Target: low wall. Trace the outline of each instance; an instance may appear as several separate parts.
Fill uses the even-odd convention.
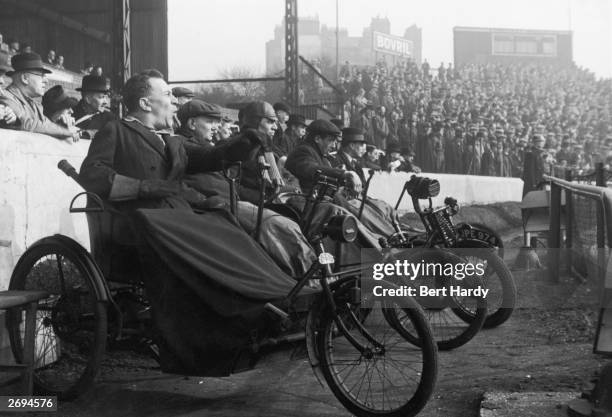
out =
[[[523,181],[518,178],[507,178],[480,176],[445,174],[429,173],[422,173],[418,175],[434,178],[440,181],[441,189],[439,196],[433,198],[434,207],[443,205],[444,198],[451,196],[458,200],[461,206],[477,204],[488,204],[504,202],[520,202],[522,198]],[[388,173],[382,172],[375,174],[371,181],[368,196],[386,201],[394,207],[405,183],[414,174],[401,172]],[[411,198],[406,194],[403,198],[398,210],[402,212],[413,212]]]
[[[78,170],[87,152],[90,141],[81,141],[75,144],[42,135],[0,129],[0,290],[6,289],[15,263],[28,246],[43,237],[57,233],[72,237],[84,246],[89,249],[88,229],[84,214],[70,214],[68,209],[71,199],[82,190],[75,182],[57,169],[57,162],[65,158]],[[435,205],[442,205],[445,196],[456,197],[461,205],[486,204],[521,200],[523,182],[519,179],[441,174],[423,174],[441,181],[441,194],[433,200]],[[411,176],[406,173],[377,173],[372,180],[369,194],[373,197],[385,200],[394,206],[404,184]],[[410,199],[406,195],[399,211],[412,211]]]
[[[40,238],[56,233],[60,233],[73,237],[87,248],[89,244],[85,214],[70,214],[68,209],[71,199],[82,190],[75,182],[57,169],[57,162],[65,158],[78,170],[87,152],[90,141],[82,141],[75,143],[59,140],[43,135],[0,129],[0,290],[6,289],[15,263],[26,248]]]

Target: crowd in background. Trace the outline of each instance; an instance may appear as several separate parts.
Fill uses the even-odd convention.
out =
[[[574,166],[581,170],[590,170],[597,161],[612,166],[612,84],[610,80],[597,80],[593,74],[577,67],[557,67],[531,63],[499,64],[476,64],[453,68],[451,64],[434,69],[426,61],[421,65],[405,61],[392,65],[381,62],[373,67],[358,67],[345,63],[340,72],[340,85],[348,98],[344,107],[345,122],[364,130],[369,143],[382,151],[399,147],[403,153],[414,153],[415,162],[426,172],[503,176],[522,176],[524,153],[532,147],[541,148],[545,164]]]
[[[35,52],[29,43],[21,42],[17,38],[4,39],[3,33],[0,33],[0,50],[8,54],[9,58],[20,53],[30,53]],[[56,50],[51,49],[48,52],[44,62],[48,65],[55,68],[65,70],[65,56],[56,53]],[[103,75],[103,70],[101,66],[96,66],[90,62],[85,62],[79,72],[83,75],[93,74],[101,76]]]

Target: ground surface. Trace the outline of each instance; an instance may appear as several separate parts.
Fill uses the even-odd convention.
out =
[[[595,282],[579,283],[571,279],[562,279],[561,284],[550,284],[544,271],[513,271],[519,287],[519,307],[508,322],[498,328],[480,332],[470,343],[454,351],[440,353],[439,379],[434,396],[420,416],[429,417],[477,417],[484,392],[564,392],[581,391],[600,367],[608,360],[591,352],[596,322],[597,288]],[[95,388],[74,402],[60,404],[57,416],[124,416],[128,417],[205,416],[331,416],[348,415],[328,389],[318,384],[305,357],[291,358],[293,351],[284,350],[264,358],[254,370],[225,378],[197,378],[163,374],[155,368],[156,364],[138,355],[116,352],[108,355]],[[11,393],[12,385],[0,386],[0,394]],[[508,263],[513,264],[513,254],[508,252]]]

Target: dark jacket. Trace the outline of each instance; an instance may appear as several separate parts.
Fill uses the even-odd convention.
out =
[[[88,119],[84,121],[77,124],[77,128],[78,127],[84,130],[98,131],[104,127],[108,122],[117,120],[117,118],[112,112],[108,111],[107,112],[95,113],[95,115]],[[91,113],[87,108],[85,101],[81,99],[78,104],[74,107],[73,112],[73,118],[77,121],[83,117]]]
[[[340,168],[345,167],[344,169],[351,171],[356,172],[364,186],[366,182],[366,178],[363,171],[363,167],[360,161],[354,158],[351,160],[346,153],[341,150],[336,154],[336,156],[332,162],[332,163],[335,168]]]
[[[344,170],[332,167],[330,162],[325,157],[320,150],[317,144],[312,139],[307,139],[288,156],[285,166],[299,181],[301,189],[305,193],[309,193],[314,184],[315,175],[317,171],[321,171],[322,174],[335,177],[340,177],[344,175]]]
[[[94,137],[80,171],[80,180],[85,189],[99,195],[104,199],[108,198],[116,174],[140,180],[154,179],[163,180],[180,180],[185,173],[213,171],[221,169],[223,160],[235,161],[244,159],[256,144],[256,139],[250,140],[245,137],[238,140],[229,140],[224,145],[208,149],[184,146],[179,136],[165,138],[167,145],[153,132],[138,122],[122,120],[107,123]],[[118,209],[153,208],[189,208],[189,204],[181,197],[174,196],[161,199],[136,199],[117,204]],[[187,158],[186,165],[181,166],[181,154],[186,154]]]

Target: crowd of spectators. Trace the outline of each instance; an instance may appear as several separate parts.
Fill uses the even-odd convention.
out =
[[[340,73],[340,84],[348,99],[344,107],[344,118],[347,124],[363,129],[371,149],[400,149],[403,154],[414,156],[415,163],[425,172],[499,176],[522,176],[524,154],[533,147],[540,150],[546,164],[566,165],[589,171],[597,161],[612,166],[612,84],[610,80],[599,80],[591,73],[575,66],[561,67],[532,63],[496,64],[475,64],[454,68],[449,64],[432,70],[426,60],[421,66],[407,60],[393,65],[382,62],[372,67],[358,67],[345,63]]]
[[[2,33],[0,33],[0,50],[8,54],[10,59],[13,56],[22,53],[28,53],[35,52],[29,44],[21,42],[15,38],[7,39],[6,42]],[[50,66],[58,69],[65,70],[65,56],[57,54],[54,49],[49,50],[45,59],[44,63]],[[101,76],[104,74],[101,66],[96,66],[90,62],[86,62],[80,72],[83,75],[95,74]]]

